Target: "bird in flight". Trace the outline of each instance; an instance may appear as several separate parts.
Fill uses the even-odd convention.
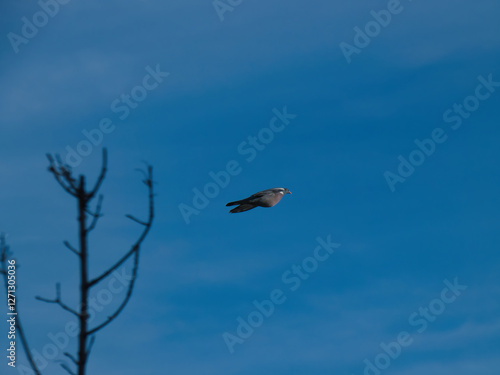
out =
[[[240,200],[232,202],[227,203],[226,206],[231,206],[238,205],[229,211],[231,213],[237,213],[247,211],[259,206],[262,207],[271,207],[277,204],[285,194],[293,194],[286,188],[273,188],[264,190],[254,194],[247,198]]]

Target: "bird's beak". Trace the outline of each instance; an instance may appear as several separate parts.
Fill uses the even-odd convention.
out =
[[[289,194],[292,194],[291,191],[288,191]]]

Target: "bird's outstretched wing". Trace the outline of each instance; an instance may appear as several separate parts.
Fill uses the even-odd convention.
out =
[[[252,209],[256,207],[255,205],[249,204],[242,204],[234,208],[229,211],[231,213],[237,213],[247,211]]]
[[[268,194],[269,194],[270,190],[266,190],[259,192],[252,195],[251,196],[244,199],[227,203],[226,206],[231,206],[235,205],[248,203],[252,201],[254,199],[262,197]]]

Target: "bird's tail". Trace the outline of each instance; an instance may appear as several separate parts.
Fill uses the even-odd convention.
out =
[[[256,206],[249,204],[242,204],[237,207],[236,207],[229,211],[231,213],[237,213],[247,211],[252,209],[256,207]]]
[[[243,200],[235,201],[227,203],[226,206],[231,206],[238,205],[244,203],[245,203],[245,199]]]

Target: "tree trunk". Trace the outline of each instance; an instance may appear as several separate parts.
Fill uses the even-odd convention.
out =
[[[85,180],[84,176],[80,176],[79,186],[78,203],[79,238],[80,240],[80,271],[81,275],[80,288],[80,303],[81,303],[79,320],[80,326],[78,356],[78,375],[85,375],[86,369],[87,355],[86,351],[87,335],[88,305],[87,307],[88,295],[88,269],[87,238],[86,218],[87,204],[87,198],[85,190]]]

